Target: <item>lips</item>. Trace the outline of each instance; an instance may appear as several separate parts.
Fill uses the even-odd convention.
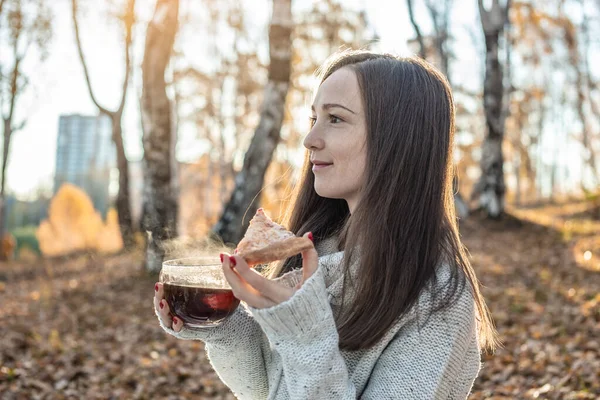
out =
[[[330,166],[334,164],[328,163],[313,162],[313,164],[312,171],[314,172],[320,170],[321,170]]]
[[[324,161],[316,159],[311,159],[311,163],[315,165],[330,165],[333,164],[325,161]]]

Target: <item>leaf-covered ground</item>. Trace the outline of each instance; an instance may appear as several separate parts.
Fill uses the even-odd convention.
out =
[[[205,357],[202,342],[177,341],[163,333],[157,324],[151,306],[154,280],[140,273],[140,254],[125,254],[111,257],[81,255],[68,259],[22,264],[0,264],[0,391],[2,399],[234,399],[212,370]],[[522,220],[508,218],[501,222],[485,221],[476,216],[460,225],[463,238],[470,251],[504,346],[493,355],[484,357],[484,366],[472,392],[471,399],[600,399],[600,261],[600,242],[594,214],[576,209],[569,214],[552,214],[551,208],[514,211]],[[587,228],[583,231],[575,229],[580,222]]]

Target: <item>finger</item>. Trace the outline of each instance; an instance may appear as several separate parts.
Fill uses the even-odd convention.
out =
[[[311,276],[315,273],[318,268],[318,254],[314,246],[309,249],[302,252],[302,261],[303,279],[303,283]],[[309,232],[305,234],[302,236],[308,238],[312,241],[312,234],[313,233]]]
[[[172,328],[172,314],[170,313],[170,309],[168,304],[166,300],[165,299],[161,299],[158,304],[158,309],[157,307],[159,317],[165,326],[169,328]]]
[[[154,307],[162,321],[166,326],[170,327],[171,322],[171,318],[169,314],[168,306],[164,297],[164,288],[162,283],[158,282],[155,286]],[[167,312],[165,317],[163,312],[166,306]]]
[[[264,277],[253,269],[251,269],[247,263],[242,257],[233,255],[235,256],[231,256],[231,262],[235,260],[235,270],[244,280],[261,294],[272,300],[278,304],[289,299],[293,295],[294,291],[293,289],[276,282],[270,280]]]
[[[276,304],[270,299],[262,295],[250,285],[235,271],[231,267],[230,254],[223,253],[224,259],[222,266],[224,275],[232,289],[234,296],[240,300],[255,308],[265,308],[270,307]]]
[[[172,319],[172,329],[176,332],[180,332],[183,327],[183,321],[177,317],[175,315]]]
[[[159,306],[158,305],[158,303],[164,296],[164,291],[163,284],[159,282],[155,283],[155,290],[154,299],[155,307]]]

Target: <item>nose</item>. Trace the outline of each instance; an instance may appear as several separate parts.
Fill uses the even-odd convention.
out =
[[[324,146],[324,140],[320,136],[317,129],[316,130],[316,125],[314,126],[305,138],[303,142],[304,147],[308,149],[309,150],[319,150],[323,148]]]

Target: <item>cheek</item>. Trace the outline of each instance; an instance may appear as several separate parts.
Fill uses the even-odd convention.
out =
[[[366,153],[357,150],[355,146],[344,148],[340,146],[335,158],[333,170],[321,173],[317,173],[315,177],[315,189],[320,196],[327,197],[343,197],[356,191],[362,184],[366,162]]]
[[[362,182],[363,177],[366,163],[366,155],[362,153],[354,153],[349,159],[347,164],[347,168],[345,169],[345,173],[348,179],[348,183],[354,186],[359,186]]]
[[[339,148],[341,150],[338,152],[339,160],[343,162],[345,170],[356,175],[357,172],[362,172],[366,163],[366,147],[361,139],[353,139],[341,144]],[[357,146],[357,142],[362,144],[358,145]]]

